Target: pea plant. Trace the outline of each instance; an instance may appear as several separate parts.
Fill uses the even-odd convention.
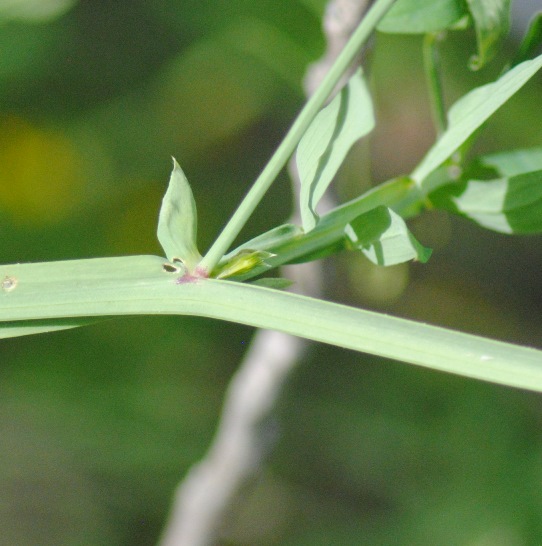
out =
[[[202,255],[197,247],[197,209],[188,181],[176,160],[159,215],[157,234],[165,256],[133,256],[0,266],[0,337],[5,338],[78,327],[112,316],[140,314],[177,314],[205,316],[285,332],[296,336],[448,372],[517,387],[542,391],[542,351],[492,340],[287,292],[288,280],[268,274],[281,265],[311,261],[341,251],[361,252],[372,262],[384,267],[412,260],[427,262],[432,252],[409,231],[406,220],[435,208],[468,218],[487,229],[509,234],[533,234],[542,232],[542,147],[503,151],[477,157],[470,153],[484,123],[542,68],[542,55],[533,56],[541,38],[542,16],[535,17],[516,55],[508,62],[497,79],[471,90],[445,111],[437,49],[446,32],[458,32],[474,27],[478,49],[468,62],[470,69],[479,70],[493,57],[508,28],[509,0],[397,0],[376,0],[316,92],[310,98],[275,153],[210,248]],[[332,93],[374,31],[424,34],[424,59],[437,138],[413,172],[386,182],[320,216],[317,206],[352,146],[375,127],[372,101],[361,67],[332,99]],[[301,182],[299,198],[301,225],[282,224],[232,249],[233,243],[282,168],[294,153]]]

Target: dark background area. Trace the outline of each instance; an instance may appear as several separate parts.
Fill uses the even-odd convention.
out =
[[[206,249],[272,153],[304,101],[301,83],[307,65],[324,52],[320,26],[324,0],[130,1],[81,0],[45,20],[11,19],[0,11],[0,263],[161,253],[155,234],[157,216],[174,155],[190,179],[198,206],[200,249]],[[297,369],[276,411],[280,440],[258,482],[240,499],[224,543],[233,546],[265,545],[326,546],[332,544],[478,546],[539,545],[542,541],[542,400],[539,395],[426,370],[317,344]],[[77,330],[1,341],[0,352],[0,546],[147,545],[155,543],[165,519],[174,488],[189,467],[201,457],[212,438],[227,383],[241,359],[254,330],[243,326],[189,317],[120,318]],[[435,251],[428,264],[407,264],[381,270],[354,253],[326,260],[328,299],[541,348],[542,238],[503,236],[435,211],[409,223],[421,242]],[[351,154],[334,188],[341,201],[359,195],[370,184],[410,171],[434,139],[421,65],[421,39],[378,35],[369,53],[370,76],[379,124],[372,138]],[[479,152],[540,145],[542,138],[542,80],[539,74],[492,119],[477,148]],[[475,46],[472,33],[452,34],[442,49],[448,105],[471,87],[496,78],[508,52],[477,74],[465,68]],[[246,238],[285,221],[291,210],[289,179],[280,177],[244,233]]]

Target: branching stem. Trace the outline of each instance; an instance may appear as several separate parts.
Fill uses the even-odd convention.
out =
[[[227,251],[267,191],[294,151],[301,138],[361,48],[370,36],[379,22],[396,0],[377,0],[367,13],[319,87],[305,105],[287,134],[229,221],[199,264],[199,268],[210,273]]]

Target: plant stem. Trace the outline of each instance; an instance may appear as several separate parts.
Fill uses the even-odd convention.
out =
[[[447,122],[442,87],[440,61],[437,46],[439,39],[439,35],[435,33],[429,33],[425,35],[423,43],[423,52],[424,66],[427,82],[431,106],[431,111],[433,120],[438,137],[446,130]]]
[[[380,205],[386,205],[401,213],[401,203],[411,205],[424,197],[421,193],[406,177],[392,180],[373,188],[363,195],[338,207],[322,217],[315,228],[307,233],[288,236],[265,248],[256,246],[255,248],[265,250],[275,255],[266,260],[266,266],[259,266],[242,275],[235,278],[239,281],[244,281],[257,276],[271,268],[286,264],[313,261],[315,255],[325,256],[344,248],[344,231],[345,225],[361,214]],[[246,245],[250,249],[250,241]]]
[[[364,18],[339,56],[320,86],[302,110],[287,134],[229,221],[199,264],[198,269],[210,273],[227,251],[267,191],[294,151],[301,138],[359,51],[371,34],[380,20],[396,0],[377,0]]]
[[[350,307],[242,283],[211,279],[178,285],[162,268],[165,259],[153,256],[129,256],[129,257],[26,264],[0,265],[0,279],[9,276],[19,279],[18,287],[8,294],[3,294],[0,318],[0,335],[6,325],[10,336],[20,335],[33,326],[28,321],[39,320],[44,332],[46,319],[53,330],[67,325],[66,319],[143,314],[180,314],[216,318],[261,328],[281,331],[300,337],[466,376],[542,392],[542,351],[490,340]],[[25,321],[17,333],[13,321]]]

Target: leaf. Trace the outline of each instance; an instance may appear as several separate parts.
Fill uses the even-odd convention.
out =
[[[493,58],[501,41],[505,38],[508,33],[510,24],[510,0],[465,0],[474,23],[477,41],[477,54],[472,56],[469,62],[469,67],[473,70],[478,70]]]
[[[423,181],[459,148],[482,124],[512,96],[542,67],[542,54],[535,59],[521,63],[506,73],[494,82],[474,89],[458,100],[450,109],[448,113],[448,128],[431,148],[413,172],[411,177],[419,187],[424,187]]]
[[[5,1],[0,2],[0,21],[4,20],[11,21],[21,21],[25,23],[47,23],[63,15],[76,4],[77,0],[31,0]]]
[[[41,320],[20,321],[10,322],[0,322],[0,339],[50,332],[79,327],[95,323],[104,319],[94,318],[69,318],[67,319]]]
[[[163,199],[159,217],[157,235],[160,243],[169,261],[181,260],[189,271],[193,271],[201,257],[196,247],[197,225],[197,213],[196,206],[190,186],[181,168],[175,159],[173,159],[174,168],[171,174],[167,191]]]
[[[506,234],[529,234],[542,233],[542,170],[487,181],[471,180],[460,185],[456,184],[444,187],[430,196],[432,203],[437,207],[445,209],[468,218],[488,229]]]
[[[307,232],[315,227],[318,216],[315,211],[317,205],[353,144],[373,129],[375,123],[371,99],[359,69],[346,85],[325,108],[319,112],[300,141],[296,155],[296,160],[301,181],[301,190],[300,203],[303,228]]]
[[[398,0],[392,7],[378,25],[377,30],[387,33],[412,34],[422,34],[446,29],[453,26],[467,14],[464,4],[461,0]]]
[[[252,243],[261,239],[261,246],[276,255],[267,262],[274,267],[285,264],[305,262],[320,258],[343,249],[346,241],[344,230],[345,226],[361,214],[378,206],[384,204],[388,206],[401,207],[404,202],[409,209],[410,198],[422,200],[426,198],[414,185],[413,181],[406,177],[402,177],[382,183],[378,186],[372,188],[352,201],[343,204],[321,217],[315,229],[307,233],[300,232],[300,228],[292,229],[286,225],[275,228],[252,241]],[[243,276],[243,280],[255,277],[265,272],[268,267],[252,269],[249,275]],[[237,248],[246,248],[250,243],[246,243]],[[270,244],[263,244],[267,240]]]
[[[250,249],[255,250],[267,250],[283,243],[292,241],[296,237],[302,235],[303,232],[300,227],[292,224],[283,224],[268,231],[242,244],[224,257],[223,260],[226,261],[230,259],[242,250]]]
[[[274,289],[283,290],[289,287],[293,284],[292,280],[287,278],[273,277],[264,277],[251,282],[250,284],[257,286]]]
[[[542,43],[542,10],[533,16],[529,24],[529,26],[523,38],[517,53],[510,66],[514,66],[532,57],[537,49],[539,48]]]
[[[248,284],[200,278],[192,282],[177,285],[174,275],[166,273],[163,268],[163,259],[155,256],[133,256],[129,257],[28,264],[0,265],[0,278],[14,277],[19,280],[17,288],[9,293],[1,293],[0,322],[52,319],[67,317],[89,317],[152,314],[171,314],[204,316],[284,332],[309,339],[451,373],[531,390],[542,391],[542,351],[496,341],[334,303],[314,299],[287,292],[267,289]]]
[[[346,249],[347,243],[344,232],[344,226],[341,227],[340,233],[340,237],[337,237],[335,241],[322,246],[316,249],[289,259],[284,263],[291,264],[297,264],[310,262],[323,259],[340,252]],[[309,233],[314,233],[314,230]],[[275,264],[276,260],[274,260]]]
[[[414,237],[408,229],[403,219],[392,210],[384,206],[379,206],[359,216],[345,228],[345,232],[354,247],[360,250],[375,264],[385,266],[391,266],[411,260],[417,260],[425,263],[429,258],[432,251],[422,246]]]
[[[219,279],[223,279],[244,274],[257,267],[266,266],[266,260],[274,256],[273,254],[265,251],[257,250],[243,249],[214,271],[212,276]]]
[[[495,169],[500,176],[512,176],[539,170],[542,170],[542,147],[535,147],[528,149],[521,149],[484,155],[478,158],[478,163],[483,166]]]

